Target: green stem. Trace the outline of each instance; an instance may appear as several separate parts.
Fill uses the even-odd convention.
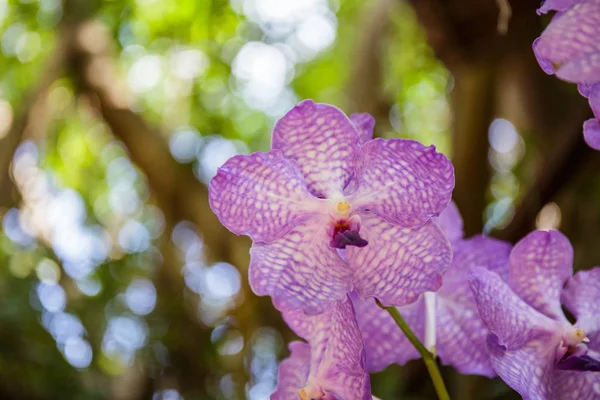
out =
[[[411,329],[395,307],[388,307],[384,306],[376,299],[377,305],[388,312],[414,347],[417,349],[424,361],[433,382],[437,395],[440,400],[450,400],[450,397],[444,383],[436,362],[434,355],[424,346]]]

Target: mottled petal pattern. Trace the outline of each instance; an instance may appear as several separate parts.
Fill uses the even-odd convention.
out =
[[[518,297],[498,275],[481,267],[476,267],[471,270],[469,282],[481,317],[488,329],[498,337],[498,344],[511,351],[518,350],[530,340],[547,332],[559,331],[562,325],[537,311]]]
[[[500,343],[494,334],[489,334],[487,342],[491,362],[496,372],[507,384],[521,395],[524,400],[546,400],[551,399],[551,388],[554,365],[555,350],[560,340],[549,333],[540,332],[537,336],[533,337],[521,347],[515,350],[508,349]]]
[[[346,115],[336,107],[325,104],[316,104],[311,100],[305,100],[296,106],[277,122],[274,128],[272,139],[272,148],[281,150],[285,157],[296,162],[311,193],[318,197],[330,197],[336,194],[341,194],[353,175],[360,145],[358,133],[354,125]]]
[[[600,43],[597,39],[600,34],[600,2],[596,0],[589,0],[579,2],[553,19],[541,36],[535,47],[536,54],[559,66],[556,74],[563,79],[579,83],[592,83],[600,80],[600,59],[594,54],[600,55]]]
[[[498,274],[505,280],[508,274],[508,261],[512,246],[508,243],[500,240],[480,235],[477,235],[465,240],[453,243],[453,258],[451,266],[444,275],[444,283],[439,293],[444,296],[452,298],[456,297],[457,291],[461,291],[463,286],[466,292],[470,295],[470,289],[468,286],[468,275],[472,267],[483,267]]]
[[[284,400],[299,399],[299,391],[306,383],[309,375],[311,350],[309,344],[297,341],[289,343],[288,347],[290,351],[290,357],[284,360],[279,364],[278,375],[277,390],[270,396],[271,400]]]
[[[429,221],[419,227],[403,228],[375,215],[366,213],[362,216],[361,234],[370,244],[363,248],[352,247],[346,249],[346,261],[354,272],[354,289],[364,298],[372,296],[377,298],[385,305],[403,306],[414,302],[420,294],[426,291],[436,291],[441,285],[441,275],[451,262],[451,251],[449,243],[440,228],[434,222]]]
[[[419,353],[402,332],[387,311],[379,308],[373,299],[362,299],[354,293],[351,297],[356,311],[357,321],[364,341],[367,358],[367,371],[372,373],[382,371],[393,363],[402,365],[411,360],[420,358]],[[422,338],[424,330],[424,306],[422,297],[414,303],[398,308],[401,315],[417,335]]]
[[[444,232],[450,242],[454,243],[462,239],[464,235],[463,225],[463,221],[457,206],[452,200],[448,205],[440,214],[435,220]]]
[[[476,374],[491,377],[495,376],[486,347],[486,339],[488,332],[481,319],[474,301],[467,302],[463,301],[457,302],[442,296],[437,297],[437,349],[438,355],[443,364],[452,366],[462,374]]]
[[[562,301],[565,306],[577,319],[577,326],[581,328],[591,340],[589,347],[600,352],[600,266],[587,271],[580,271],[572,278],[567,283],[562,294]]]
[[[251,257],[249,273],[249,281],[253,291],[258,295],[271,295],[282,308],[301,308],[310,313],[314,314],[321,311],[334,301],[344,299],[347,292],[351,290],[351,271],[335,250],[329,247],[329,240],[324,229],[325,223],[318,220],[309,220],[298,225],[290,232],[283,237],[269,244],[254,243],[250,251]]]
[[[405,226],[412,226],[423,223],[430,218],[438,216],[449,203],[454,185],[454,173],[452,163],[442,154],[436,152],[434,146],[427,147],[416,141],[401,139],[374,139],[362,147],[362,163],[358,177],[359,189],[347,199],[353,207],[370,210],[385,218]]]
[[[362,337],[357,323],[352,302],[348,299],[337,303],[321,314],[314,316],[308,316],[298,310],[284,310],[283,315],[285,320],[295,332],[305,338],[311,346],[311,367],[308,382],[317,384],[327,393],[331,393],[343,399],[356,400],[371,400],[369,377],[365,370],[365,354]]]
[[[564,285],[572,274],[573,249],[568,239],[561,232],[554,230],[548,231],[534,231],[516,244],[510,256],[508,282],[513,291],[522,299],[537,310],[554,319],[566,321],[560,305],[560,293]]]
[[[277,150],[267,153],[256,153],[249,155],[239,155],[230,159],[219,169],[217,174],[210,182],[209,198],[211,207],[223,225],[237,235],[249,235],[254,241],[269,242],[280,237],[299,222],[310,217],[315,213],[308,210],[319,208],[319,200],[311,196],[302,181],[302,177],[296,167]]]
[[[600,400],[600,373],[596,372],[564,371],[555,371],[552,385],[554,398],[561,400],[579,400],[583,399],[590,400]]]
[[[352,122],[355,126],[358,132],[359,136],[359,141],[361,145],[365,144],[373,138],[373,132],[375,124],[375,120],[370,114],[366,113],[360,113],[356,114],[351,114],[350,118]]]

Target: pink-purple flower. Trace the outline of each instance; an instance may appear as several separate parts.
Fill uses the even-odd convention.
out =
[[[579,84],[580,93],[588,98],[595,117],[585,122],[584,127],[584,136],[587,143],[595,149],[600,149],[600,39],[600,0],[547,0],[538,11],[543,13],[553,10],[559,11],[539,38],[534,41],[533,46],[534,53],[542,69],[549,74],[556,74],[559,78]]]
[[[506,283],[497,275],[483,268],[474,268],[471,273],[470,283],[481,316],[490,332],[487,343],[493,368],[502,379],[526,399],[600,399],[600,377],[599,370],[600,332],[600,268],[578,273],[572,278],[573,250],[567,238],[558,231],[535,231],[519,242],[510,254],[508,277]],[[561,309],[561,299],[563,305],[578,319],[574,325],[570,323]]]
[[[491,376],[495,375],[490,363],[485,343],[488,332],[480,318],[468,282],[468,273],[472,267],[481,266],[502,277],[507,276],[508,256],[512,247],[508,243],[479,235],[469,239],[463,239],[462,218],[453,202],[440,215],[438,222],[452,243],[454,258],[443,279],[443,284],[435,296],[435,322],[437,333],[436,351],[442,363],[453,366],[461,373]],[[382,370],[392,363],[403,364],[410,360],[419,358],[419,354],[386,311],[378,307],[372,299],[363,300],[353,297],[358,323],[364,339],[367,358],[367,370],[372,373]],[[400,313],[421,340],[425,340],[427,309],[422,295],[415,303],[402,307],[397,307]]]
[[[283,317],[297,335],[305,339],[309,343],[293,342],[289,345],[291,356],[280,364],[277,388],[271,397],[272,400],[289,400],[293,399],[312,400],[372,400],[369,377],[365,367],[365,354],[361,334],[357,325],[352,302],[348,299],[334,303],[330,309],[316,316],[308,316],[301,310],[283,310]]]
[[[454,184],[453,166],[445,156],[410,139],[371,140],[374,121],[367,113],[348,117],[336,107],[306,100],[294,107],[274,127],[271,152],[234,156],[222,166],[210,184],[210,204],[222,223],[235,234],[250,236],[253,241],[249,278],[252,289],[257,295],[269,295],[286,309],[300,308],[311,314],[322,312],[332,302],[344,300],[348,292],[355,290],[363,297],[375,296],[385,304],[402,306],[415,301],[422,292],[438,290],[441,283],[441,274],[451,261],[451,248],[439,227],[432,221],[448,204]],[[343,248],[344,258],[339,255]]]

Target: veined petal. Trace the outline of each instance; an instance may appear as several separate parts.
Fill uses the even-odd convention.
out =
[[[481,318],[491,333],[497,336],[497,344],[504,347],[510,351],[517,351],[528,342],[541,335],[547,333],[559,332],[562,326],[559,322],[553,320],[537,311],[517,296],[507,284],[503,282],[498,274],[481,267],[476,267],[471,270],[469,281]]]
[[[373,132],[375,124],[375,120],[370,114],[366,113],[360,113],[356,114],[351,114],[350,119],[358,131],[360,144],[363,145],[369,141],[373,138]]]
[[[555,371],[553,377],[553,383],[552,385],[554,398],[562,400],[578,400],[582,399],[593,400],[600,400],[600,373],[596,372],[566,371]]]
[[[469,286],[468,274],[472,267],[483,267],[502,276],[507,276],[508,260],[511,248],[510,244],[499,240],[481,236],[476,236],[469,239],[459,241],[453,244],[454,255],[451,265],[444,275],[442,288],[437,292],[438,340],[437,350],[440,358],[444,364],[453,365],[459,372],[469,374],[477,374],[491,377],[495,375],[490,363],[489,357],[486,349],[486,339],[488,331],[480,317],[475,300]]]
[[[600,352],[600,267],[596,267],[587,271],[580,271],[568,281],[562,293],[562,301],[565,306],[577,319],[576,326],[582,329],[590,340],[589,347],[594,350]]]
[[[600,123],[598,119],[593,118],[584,122],[583,128],[584,130],[584,138],[586,143],[592,148],[596,150],[600,150]]]
[[[402,332],[388,312],[378,307],[373,299],[363,299],[354,293],[350,295],[356,312],[357,322],[363,337],[366,354],[367,366],[367,371],[371,373],[382,371],[393,363],[402,365],[411,360],[420,358],[419,353]],[[424,306],[422,298],[404,307],[398,307],[399,312],[418,337],[422,339],[424,328]]]
[[[554,230],[548,231],[534,231],[516,244],[510,255],[508,284],[518,296],[537,310],[556,320],[567,321],[562,311],[560,301],[560,294],[565,282],[572,276],[573,249],[568,239],[561,232]]]
[[[209,188],[209,199],[211,207],[223,225],[237,235],[248,235],[255,241],[268,243],[280,237],[301,221],[310,217],[320,205],[319,200],[310,195],[303,183],[302,178],[297,168],[278,151],[273,151],[266,153],[256,153],[249,155],[238,155],[228,160],[218,171],[216,176],[211,180]]]
[[[440,228],[431,220],[422,225],[408,228],[403,228],[376,215],[364,213],[361,217],[361,234],[370,244],[363,248],[351,247],[346,249],[346,261],[354,272],[354,288],[363,298],[376,297],[385,305],[404,306],[415,301],[422,292],[435,291],[441,286],[441,274],[449,266],[452,255],[450,245]]]
[[[483,267],[500,275],[505,280],[508,274],[508,262],[510,253],[512,247],[510,243],[481,235],[477,235],[465,240],[458,241],[453,244],[453,255],[452,264],[445,273],[443,279],[443,285],[440,291],[440,295],[454,297],[457,292],[457,286],[465,286],[465,293],[471,294],[468,282],[468,275],[472,267]]]
[[[421,224],[431,218],[439,215],[449,202],[454,185],[454,172],[451,162],[442,154],[436,152],[434,146],[427,147],[416,141],[401,139],[373,139],[362,147],[362,158],[360,171],[357,177],[359,184],[357,191],[349,196],[348,200],[355,209],[370,210],[389,220],[393,221],[403,226],[412,226]]]
[[[463,227],[463,220],[457,206],[452,200],[440,214],[435,221],[442,229],[450,242],[454,243],[458,241],[463,238],[464,234]]]
[[[597,0],[587,1],[588,0],[579,2],[565,12],[557,15],[542,33],[538,47],[540,54],[553,62],[562,64],[576,58],[580,58],[585,55],[593,53],[600,50],[600,44],[597,40],[600,18],[600,5]]]
[[[251,259],[249,270],[249,280],[252,290],[258,295],[270,295],[281,308],[300,308],[311,314],[319,313],[334,301],[343,300],[351,289],[351,271],[335,250],[329,247],[329,239],[325,230],[325,222],[318,219],[304,221],[297,225],[287,234],[269,244],[254,243],[250,251]]]
[[[270,396],[271,400],[282,400],[299,399],[299,391],[306,384],[310,370],[310,362],[311,350],[309,344],[297,341],[289,343],[288,347],[290,351],[290,357],[284,360],[279,364],[278,375],[277,390]]]
[[[487,342],[490,358],[493,368],[503,381],[520,394],[524,400],[546,400],[551,399],[552,378],[554,369],[555,348],[561,340],[549,333],[539,332],[537,336],[530,337],[526,344],[514,350],[508,349],[499,342],[497,336],[489,334]]]
[[[287,310],[283,312],[284,318],[296,333],[300,334],[309,342],[311,349],[310,374],[307,381],[309,386],[317,386],[327,393],[331,393],[342,399],[355,400],[371,400],[369,376],[365,370],[365,354],[362,337],[357,324],[354,310],[351,300],[347,299],[337,303],[319,315],[309,316],[298,310]]]
[[[577,2],[582,0],[545,0],[538,10],[537,9],[538,14],[544,14],[550,11],[563,11],[567,9]]]
[[[455,301],[438,295],[437,302],[437,349],[438,355],[443,364],[452,366],[462,374],[474,374],[492,377],[496,374],[491,365],[486,346],[486,339],[488,331],[480,317],[474,301]]]
[[[318,197],[329,197],[341,193],[353,176],[360,146],[358,133],[354,125],[342,111],[333,106],[325,104],[316,104],[311,100],[305,100],[291,110],[275,124],[272,139],[272,148],[281,150],[285,157],[296,162],[301,171],[310,192]]]

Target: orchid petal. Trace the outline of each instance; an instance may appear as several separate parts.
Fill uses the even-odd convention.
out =
[[[562,400],[579,400],[584,398],[588,400],[600,400],[600,373],[596,372],[564,371],[557,371],[554,373],[552,386],[554,398]]]
[[[386,141],[382,139],[375,139],[362,146],[362,164],[357,178],[359,183],[358,189],[347,198],[354,208],[372,211],[385,218],[405,226],[412,226],[421,224],[432,217],[437,217],[449,203],[454,185],[454,174],[452,164],[443,154],[436,152],[434,146],[427,147],[416,141],[401,139],[393,139]]]
[[[250,251],[251,259],[249,270],[249,280],[252,290],[258,295],[269,295],[284,308],[301,308],[305,311],[312,314],[318,313],[325,309],[331,302],[344,299],[351,288],[351,271],[335,250],[329,247],[329,240],[324,228],[325,222],[318,219],[305,221],[297,225],[291,232],[269,244],[254,243]]]
[[[469,302],[457,302],[438,295],[437,302],[437,327],[438,333],[436,349],[439,357],[443,364],[452,366],[462,374],[476,374],[491,377],[495,376],[495,372],[491,366],[485,340],[488,332],[479,316],[477,308],[473,300]]]
[[[568,281],[562,293],[562,301],[565,306],[577,319],[577,326],[582,329],[590,340],[589,347],[596,351],[600,351],[600,267],[595,268],[587,271],[580,271]]]
[[[284,310],[282,315],[291,328],[307,340],[311,347],[311,366],[308,384],[316,384],[327,393],[331,393],[342,399],[355,400],[371,400],[369,377],[365,370],[365,354],[363,342],[360,331],[358,327],[352,303],[347,297],[345,301],[341,301],[319,315],[309,316],[298,310]]]
[[[550,11],[564,11],[580,0],[545,0],[538,10],[537,9],[538,14],[544,14]]]
[[[440,228],[434,222],[429,221],[420,226],[405,228],[387,221],[376,215],[364,213],[361,217],[361,234],[370,244],[364,248],[351,247],[346,249],[346,261],[354,272],[354,288],[363,298],[376,297],[385,305],[403,306],[414,302],[422,292],[435,291],[441,286],[441,274],[449,266],[451,259],[451,251],[449,243]]]
[[[219,169],[217,175],[210,181],[209,198],[211,207],[223,225],[237,235],[248,235],[255,241],[270,242],[282,236],[300,221],[310,218],[314,213],[310,208],[318,209],[319,200],[311,196],[304,185],[299,171],[278,150],[266,153],[256,153],[249,155],[239,155],[230,159]]]
[[[311,350],[309,344],[297,341],[289,343],[288,347],[290,351],[290,357],[284,360],[279,364],[278,375],[277,390],[270,396],[271,400],[282,400],[299,399],[299,390],[305,385],[309,375],[310,369],[310,362]]]
[[[272,142],[272,148],[281,150],[285,157],[296,162],[299,167],[310,192],[318,197],[331,197],[342,192],[354,174],[354,170],[359,150],[359,138],[358,133],[354,125],[342,111],[333,106],[325,104],[316,104],[311,100],[305,100],[297,105],[276,123],[273,131]]]
[[[520,394],[524,400],[546,400],[551,398],[551,387],[554,365],[555,350],[561,340],[549,333],[539,332],[538,336],[530,337],[529,341],[517,350],[511,350],[499,343],[497,336],[490,334],[487,341],[490,359],[494,369],[504,382]]]
[[[593,118],[584,122],[583,128],[584,130],[584,138],[586,143],[592,148],[596,150],[600,150],[600,123],[598,119]]]
[[[463,238],[464,234],[463,225],[463,221],[457,206],[452,200],[440,214],[439,217],[435,220],[444,232],[450,242],[454,243],[458,241]]]
[[[592,83],[600,80],[600,43],[597,39],[600,34],[600,1],[581,1],[554,18],[542,34],[535,46],[536,55],[558,65],[557,75],[563,79],[578,83]]]
[[[361,299],[357,294],[351,295],[356,313],[357,321],[364,341],[367,358],[367,372],[380,372],[393,363],[403,365],[411,360],[420,358],[419,353],[402,332],[388,312],[378,306],[373,299]],[[419,298],[416,302],[403,307],[399,307],[398,310],[404,319],[416,334],[421,337],[424,330],[424,313],[423,300]]]
[[[572,274],[573,249],[568,239],[561,232],[554,230],[548,231],[534,231],[516,244],[510,256],[508,282],[513,291],[522,299],[537,310],[556,320],[567,321],[562,311],[560,301],[560,293],[565,283]]]
[[[497,336],[499,345],[503,346],[510,351],[517,351],[533,338],[549,332],[560,330],[562,325],[537,311],[517,296],[507,284],[503,282],[498,274],[481,267],[476,267],[471,270],[469,281],[481,318],[489,330]]]
[[[360,144],[363,145],[369,141],[373,138],[373,132],[375,124],[375,120],[370,114],[366,113],[360,113],[356,114],[351,114],[350,119],[358,131]]]

